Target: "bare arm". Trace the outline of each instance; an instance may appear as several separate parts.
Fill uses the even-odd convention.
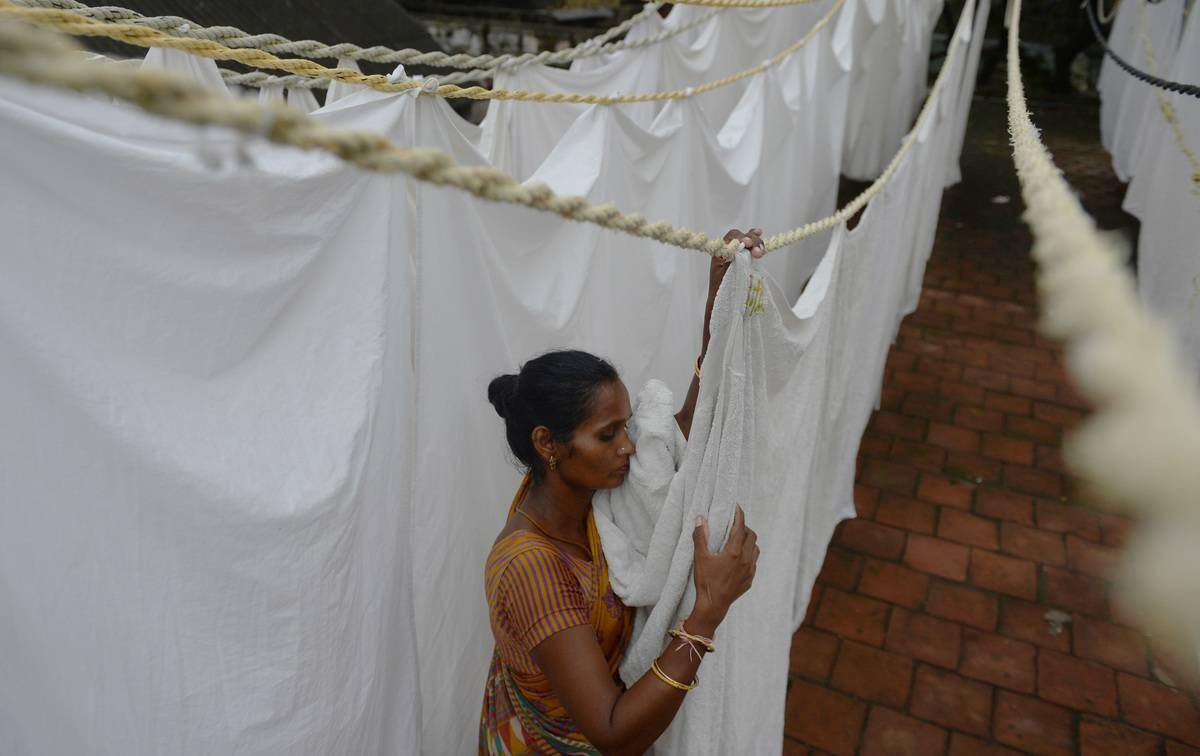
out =
[[[649,672],[623,692],[614,681],[591,626],[578,626],[552,635],[532,650],[533,656],[566,709],[588,740],[604,754],[641,754],[652,745],[671,723],[686,694]],[[711,638],[732,602],[750,588],[759,551],[756,534],[745,526],[744,513],[738,507],[727,543],[721,553],[709,553],[707,522],[695,528],[697,605],[684,623],[687,632]],[[695,680],[704,651],[698,656],[673,638],[658,659],[659,668],[671,679],[688,684]]]
[[[701,350],[696,365],[703,364],[710,338],[710,320],[716,296],[730,262],[713,257],[710,267],[707,299],[704,314]],[[676,421],[685,438],[689,437],[691,425],[699,390],[699,377],[694,371],[681,410],[676,415]],[[755,228],[744,234],[737,229],[728,230],[723,239],[727,243],[740,236],[743,244],[756,259],[764,254],[762,242],[762,229]]]

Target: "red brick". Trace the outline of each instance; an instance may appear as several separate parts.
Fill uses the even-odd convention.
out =
[[[810,753],[809,749],[798,741],[786,736],[783,740],[782,756],[808,756]]]
[[[1121,707],[1126,721],[1139,727],[1169,736],[1191,746],[1200,746],[1200,718],[1195,707],[1185,694],[1177,690],[1124,673],[1117,673]]]
[[[1002,466],[1000,462],[977,455],[963,452],[949,452],[944,468],[944,472],[949,475],[978,483],[996,483],[1000,481],[1002,473]]]
[[[846,696],[804,681],[795,681],[788,693],[785,712],[785,734],[789,736],[838,756],[851,756],[856,753],[866,713],[866,706]]]
[[[909,537],[904,556],[904,564],[920,571],[954,580],[961,581],[966,579],[969,556],[969,551],[965,546],[912,533]]]
[[[910,370],[916,365],[918,357],[913,354],[892,349],[889,353],[886,359],[885,366],[885,370]]]
[[[883,707],[875,706],[870,712],[860,755],[865,756],[924,756],[942,753],[946,746],[947,732],[941,728],[917,720]]]
[[[946,450],[928,444],[901,439],[897,439],[893,442],[889,458],[894,461],[910,465],[920,470],[931,471],[941,471],[946,455]]]
[[[941,395],[951,399],[960,404],[967,405],[982,406],[985,400],[986,392],[984,388],[951,380],[942,379],[938,390]]]
[[[1004,426],[1004,415],[998,411],[972,407],[960,407],[955,414],[954,421],[957,426],[974,429],[979,431],[998,432],[1002,431]]]
[[[1031,361],[1006,352],[994,352],[989,355],[989,368],[1012,375],[1015,381],[1018,377],[1029,378],[1036,376],[1036,365]]]
[[[1032,418],[1008,415],[1005,424],[1005,433],[1010,436],[1029,439],[1039,443],[1048,444],[1058,444],[1060,440],[1060,427]]]
[[[869,457],[885,457],[890,454],[894,440],[892,436],[874,431],[868,429],[861,438],[858,453]]]
[[[952,669],[957,666],[962,631],[958,625],[934,618],[926,614],[911,612],[898,608],[893,610],[889,624],[886,648],[891,651]]]
[[[985,408],[994,410],[1013,415],[1027,416],[1031,414],[1032,408],[1030,399],[1017,396],[989,391],[985,397]]]
[[[995,731],[996,739],[1025,753],[1053,756],[1072,754],[1075,750],[1074,729],[1071,713],[1065,709],[1033,698],[1005,691],[998,691],[997,696]]]
[[[803,625],[793,636],[789,658],[789,672],[814,681],[823,682],[827,680],[837,654],[839,642],[838,637]]]
[[[1042,585],[1044,602],[1056,608],[1079,612],[1104,619],[1108,614],[1107,586],[1104,582],[1047,565],[1043,570]]]
[[[1037,400],[1053,401],[1057,394],[1055,384],[1033,380],[1022,377],[1014,377],[1011,382],[1010,389],[1013,394]]]
[[[859,478],[861,482],[884,490],[911,496],[915,490],[918,474],[918,470],[908,465],[877,459],[868,459]]]
[[[866,520],[850,519],[841,523],[835,531],[834,542],[851,550],[886,559],[898,560],[904,550],[905,532]]]
[[[1001,524],[1001,551],[1032,561],[1061,566],[1066,563],[1065,549],[1062,536],[1056,533],[1023,526],[1009,521]]]
[[[992,687],[947,672],[939,671],[932,667],[922,666],[917,669],[912,695],[911,713],[926,720],[951,728],[974,734],[986,736],[990,729],[992,706]]]
[[[1009,488],[1039,496],[1060,496],[1063,492],[1062,475],[1048,472],[1037,468],[1011,464],[1004,464],[1003,482]]]
[[[955,621],[978,628],[994,630],[997,624],[998,610],[998,602],[995,596],[969,587],[940,581],[935,581],[929,592],[926,609],[930,614]]]
[[[884,603],[856,595],[849,594],[827,587],[823,594],[814,624],[819,628],[832,632],[843,637],[878,646],[882,645],[885,637],[888,611],[889,607]]]
[[[987,433],[982,438],[982,455],[1005,462],[1023,465],[1032,465],[1035,461],[1035,450],[1034,445],[1031,441]]]
[[[1132,532],[1134,524],[1129,518],[1103,513],[1097,515],[1101,531],[1102,541],[1105,545],[1119,548],[1125,546]]]
[[[959,363],[964,366],[964,373],[963,378],[965,383],[965,373],[967,368],[986,368],[987,364],[987,356],[986,352],[965,347],[947,346],[945,350],[945,358]]]
[[[1056,446],[1038,445],[1036,449],[1036,456],[1035,465],[1040,469],[1053,473],[1066,476],[1067,472],[1062,457],[1060,448]]]
[[[1070,569],[1077,572],[1099,578],[1111,578],[1116,570],[1120,555],[1116,549],[1107,547],[1087,541],[1082,540],[1069,534],[1066,538],[1067,556],[1067,564]]]
[[[936,393],[939,380],[936,376],[906,371],[895,371],[891,380],[892,384],[904,388],[909,391],[914,391],[926,393]]]
[[[893,494],[886,494],[881,497],[876,514],[876,522],[893,526],[909,531],[932,535],[935,529],[937,508],[926,502]]]
[[[1084,716],[1080,723],[1080,753],[1084,756],[1156,756],[1159,752],[1161,738],[1151,734],[1125,726],[1114,721],[1093,716]]]
[[[918,498],[946,506],[962,509],[969,509],[975,486],[964,482],[922,472],[919,481],[917,493]]]
[[[875,432],[899,438],[911,440],[920,440],[925,436],[926,424],[924,420],[907,416],[893,412],[880,410],[873,415],[869,427]]]
[[[999,544],[996,522],[964,512],[948,508],[942,510],[939,518],[937,535],[941,538],[969,545],[974,545],[993,550],[998,548]]]
[[[960,733],[952,733],[949,749],[946,756],[1019,756],[1018,752],[990,742],[986,742]]]
[[[1003,520],[1008,520],[1024,525],[1034,525],[1032,497],[1007,490],[988,487],[980,487],[977,491],[975,499],[975,510],[978,514]]]
[[[1169,740],[1166,743],[1166,756],[1200,756],[1200,748],[1194,748],[1175,741]]]
[[[958,451],[974,453],[978,451],[980,443],[980,436],[977,431],[937,422],[932,422],[926,439],[928,443],[953,451]]]
[[[900,411],[907,393],[904,389],[888,385],[884,385],[880,394],[880,409],[891,411]]]
[[[1010,389],[1010,381],[1009,376],[976,367],[969,367],[964,369],[962,380],[965,383],[973,384],[992,391],[1005,392]]]
[[[1113,671],[1106,667],[1052,651],[1045,650],[1038,657],[1038,692],[1042,698],[1082,711],[1089,711],[1108,716],[1117,716],[1117,693]]]
[[[953,400],[943,396],[914,393],[909,393],[905,397],[901,406],[901,412],[906,415],[942,422],[947,422],[952,418],[955,405]]]
[[[1034,601],[1037,596],[1037,572],[1035,564],[1026,560],[1017,559],[973,547],[971,556],[970,579],[973,584],[982,588]]]
[[[962,366],[954,362],[928,357],[920,357],[916,367],[917,372],[933,375],[939,378],[953,381],[957,381],[961,376],[962,370]]]
[[[1002,687],[1032,694],[1035,690],[1035,664],[1036,650],[1034,646],[1002,636],[966,628],[963,638],[963,660],[958,671],[963,675]]]
[[[1096,541],[1100,540],[1100,526],[1096,514],[1078,506],[1040,499],[1036,503],[1036,521],[1039,528],[1056,532],[1073,534],[1085,539]]]
[[[1075,654],[1080,657],[1097,661],[1119,670],[1143,676],[1148,674],[1147,656],[1148,652],[1145,640],[1142,634],[1132,629],[1092,619],[1081,615],[1074,620],[1073,629],[1075,644]]]
[[[854,487],[854,496],[855,506],[858,517],[872,520],[875,516],[876,510],[880,496],[880,491],[872,487],[856,483]]]
[[[1001,600],[1000,621],[999,632],[1006,636],[1026,641],[1045,648],[1068,652],[1071,648],[1071,633],[1072,623],[1065,623],[1057,629],[1044,615],[1052,608],[1042,605],[1034,604],[1006,597]]]
[[[1034,403],[1033,414],[1035,418],[1061,426],[1068,429],[1077,425],[1083,417],[1083,413],[1077,410],[1054,404],[1039,401]]]
[[[915,608],[924,603],[930,584],[929,576],[891,563],[871,559],[867,561],[862,574],[859,590],[862,594],[911,608]]]
[[[842,644],[831,680],[832,687],[866,700],[899,708],[903,708],[907,701],[912,677],[913,661],[909,658],[852,642],[847,641]]]
[[[818,580],[824,583],[845,591],[853,591],[857,585],[864,561],[863,557],[836,547],[830,547],[827,551]]]
[[[822,597],[824,586],[819,583],[814,582],[806,608],[806,613],[803,622],[806,625],[812,625],[815,620],[820,601]]]

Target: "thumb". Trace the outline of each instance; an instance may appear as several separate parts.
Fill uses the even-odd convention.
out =
[[[693,532],[694,550],[696,555],[709,555],[708,543],[709,533],[707,519],[700,515],[696,516],[696,526]]]

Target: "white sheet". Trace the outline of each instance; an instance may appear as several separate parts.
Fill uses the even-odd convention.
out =
[[[0,752],[207,753],[460,752],[472,750],[489,643],[481,589],[482,563],[518,477],[504,456],[501,430],[483,400],[487,379],[551,345],[576,345],[613,357],[632,386],[654,375],[681,390],[696,350],[706,259],[519,208],[477,202],[451,190],[348,170],[319,155],[267,147],[209,129],[199,150],[195,130],[104,103],[0,83],[0,131],[24,148],[0,156],[0,194],[11,252],[0,258],[0,341],[13,359],[0,367],[6,435],[0,489],[15,505],[0,512],[0,574],[28,576],[26,583],[0,582],[0,610],[19,621],[0,624],[0,647],[9,651],[0,690]],[[754,221],[772,230],[797,225],[832,210],[853,47],[840,20],[790,61],[735,88],[728,118],[715,123],[698,100],[667,103],[648,126],[618,108],[590,108],[573,120],[533,172],[554,187],[714,232]],[[385,131],[400,143],[440,145],[463,163],[485,164],[482,134],[437,99],[357,89],[315,111],[327,124]],[[824,241],[767,260],[790,300],[817,265]],[[838,512],[806,513],[805,559],[819,560]],[[940,179],[905,208],[935,215]],[[765,646],[785,649],[790,630],[780,627]],[[796,593],[805,595],[812,578],[796,568]],[[194,75],[216,75],[210,62]]]

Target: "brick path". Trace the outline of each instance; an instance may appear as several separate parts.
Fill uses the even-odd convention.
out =
[[[964,183],[947,193],[919,309],[906,319],[889,356],[882,403],[862,440],[856,494],[859,518],[842,524],[833,539],[806,620],[792,644],[784,753],[883,754],[1200,754],[1200,716],[1192,698],[1175,687],[1196,670],[1172,661],[1120,618],[1107,578],[1130,528],[1127,520],[1078,505],[1059,458],[1062,434],[1081,418],[1085,406],[1065,381],[1059,347],[1034,332],[1036,310],[1028,234],[1019,221],[1020,203],[1008,151],[1002,102],[976,99],[963,160]],[[1119,222],[1122,191],[1097,140],[1095,105],[1069,103],[1035,113],[1052,151],[1101,224]],[[1008,204],[992,202],[995,195],[1009,196]]]

